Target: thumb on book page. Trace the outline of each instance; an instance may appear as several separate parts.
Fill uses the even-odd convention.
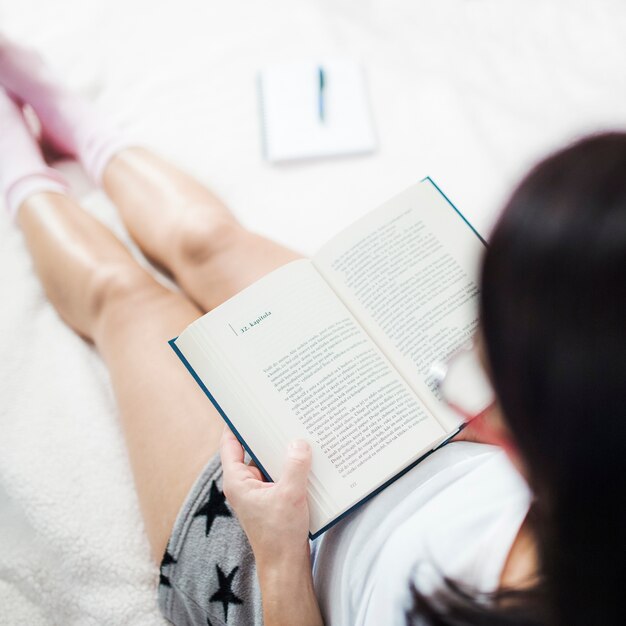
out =
[[[295,490],[304,491],[306,488],[311,462],[311,449],[308,443],[303,440],[296,440],[289,443],[287,458],[285,463],[281,480],[284,486]]]

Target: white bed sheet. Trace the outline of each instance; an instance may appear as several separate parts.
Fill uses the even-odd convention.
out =
[[[480,230],[487,232],[507,194],[523,172],[545,152],[589,131],[626,126],[626,5],[619,1],[459,0],[241,0],[92,0],[21,1],[0,0],[0,30],[40,48],[73,86],[89,94],[134,134],[217,190],[246,225],[309,254],[337,230],[429,173]],[[0,214],[0,624],[161,624],[154,593],[156,569],[151,565],[106,372],[95,352],[66,328],[42,295],[18,230]],[[361,59],[367,69],[380,149],[374,156],[272,167],[262,160],[254,76],[259,66],[285,58],[344,54]],[[87,189],[74,167],[68,170],[85,205],[120,234],[120,222],[100,192]]]

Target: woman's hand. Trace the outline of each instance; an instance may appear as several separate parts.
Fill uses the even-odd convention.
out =
[[[220,451],[224,475],[223,490],[250,542],[255,556],[263,600],[264,620],[267,626],[292,625],[321,625],[322,621],[313,588],[308,538],[309,514],[306,489],[311,462],[311,449],[305,441],[296,441],[290,444],[282,475],[277,483],[265,482],[258,468],[244,463],[244,450],[230,430],[226,427],[221,440]]]
[[[311,461],[310,445],[303,441],[295,441],[290,445],[281,480],[275,483],[265,482],[258,468],[244,463],[244,449],[229,429],[225,428],[222,438],[220,451],[224,474],[223,490],[247,535],[258,562],[299,558],[309,553],[308,538],[309,516],[306,488]]]
[[[485,439],[483,420],[483,416],[473,418],[473,419],[466,423],[465,427],[456,435],[452,439],[453,442],[458,441],[463,441],[475,443],[490,443]]]

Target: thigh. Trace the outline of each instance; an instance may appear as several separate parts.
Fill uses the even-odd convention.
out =
[[[209,311],[270,272],[287,263],[302,258],[302,255],[271,240],[240,227],[228,231],[228,236],[221,246],[211,246],[206,255],[198,255],[193,262],[187,262],[178,276],[178,281],[182,289],[205,311]]]
[[[173,293],[154,282],[148,282],[140,288],[136,286],[122,297],[113,298],[104,307],[95,335],[95,341],[109,369],[146,529],[155,560],[160,561],[178,512],[193,483],[206,463],[217,451],[223,426],[222,420],[169,346],[168,342],[202,313],[188,300],[179,294]]]

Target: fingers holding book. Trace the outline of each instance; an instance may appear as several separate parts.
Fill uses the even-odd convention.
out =
[[[220,451],[224,475],[223,489],[229,503],[234,510],[249,540],[258,561],[285,561],[292,557],[300,559],[304,553],[308,553],[309,512],[307,498],[307,485],[311,462],[311,449],[307,442],[298,440],[290,444],[283,466],[282,474],[278,482],[265,482],[259,469],[254,464],[245,464],[243,448],[231,430],[225,427],[220,446]]]

